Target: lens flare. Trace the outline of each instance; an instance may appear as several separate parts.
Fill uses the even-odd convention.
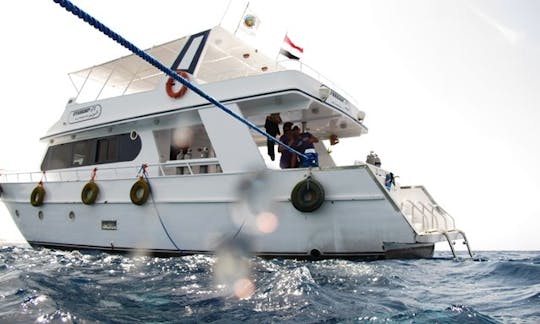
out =
[[[186,148],[191,146],[193,142],[193,138],[194,136],[193,131],[189,128],[180,128],[182,129],[175,130],[173,134],[173,144],[177,147],[182,148]]]
[[[267,234],[274,232],[277,228],[279,223],[278,219],[276,215],[270,212],[260,212],[256,217],[256,226],[258,230],[262,233]]]
[[[255,286],[253,282],[249,279],[245,278],[240,278],[242,279],[237,280],[234,285],[234,295],[239,299],[246,299],[250,298],[253,294],[255,290]]]
[[[236,243],[227,244],[218,250],[216,256],[216,261],[213,268],[215,284],[222,289],[223,296],[235,296],[241,299],[248,298],[253,294],[254,286],[252,282],[246,278],[251,278],[251,268],[250,261],[246,249],[243,245],[236,241]]]

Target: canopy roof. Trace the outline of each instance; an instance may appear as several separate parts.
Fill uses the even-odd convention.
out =
[[[146,91],[154,89],[164,78],[164,73],[135,55],[131,54],[105,63],[78,71],[70,73],[69,76],[78,93],[77,101],[82,102],[133,93]],[[193,77],[199,84],[276,71],[285,69],[276,63],[275,58],[270,58],[221,27],[216,27],[211,30],[207,44],[201,58],[201,63]],[[186,36],[145,50],[149,54],[166,66],[171,67],[190,36]]]

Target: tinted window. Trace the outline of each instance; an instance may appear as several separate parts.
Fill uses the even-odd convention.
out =
[[[84,166],[107,163],[122,162],[134,160],[141,150],[142,144],[139,136],[133,141],[128,134],[121,134],[114,136],[74,142],[52,146],[49,147],[41,167],[42,171],[66,168]]]
[[[72,143],[73,149],[72,161],[71,165],[74,167],[87,165],[92,164],[93,160],[93,141],[89,140],[88,141],[84,141]]]
[[[97,140],[97,154],[96,163],[102,163],[109,162],[117,160],[117,144],[118,138],[114,137],[115,138],[109,138]]]
[[[46,169],[58,169],[70,167],[72,154],[71,150],[72,148],[71,144],[60,144],[62,145],[57,145],[49,148],[43,163],[49,167]],[[43,171],[43,165],[42,168]]]

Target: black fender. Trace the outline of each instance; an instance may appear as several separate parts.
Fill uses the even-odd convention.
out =
[[[305,179],[296,184],[291,193],[290,199],[294,207],[298,210],[302,212],[311,212],[315,211],[320,208],[323,203],[325,199],[325,193],[324,188],[321,183],[309,177]]]

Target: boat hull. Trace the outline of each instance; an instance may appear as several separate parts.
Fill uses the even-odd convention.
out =
[[[265,252],[265,253],[253,251],[246,253],[267,259],[276,258],[306,260],[341,259],[350,260],[365,260],[398,259],[409,259],[432,258],[434,254],[434,244],[410,244],[409,246],[398,249],[391,249],[380,252],[369,252],[363,251],[344,253],[326,253],[322,254],[316,253],[303,253]],[[215,254],[217,251],[199,251],[177,250],[144,250],[136,248],[124,247],[118,247],[94,246],[70,244],[62,244],[47,242],[38,242],[30,241],[29,244],[34,248],[43,248],[65,250],[71,251],[75,250],[80,251],[101,251],[111,253],[138,255],[148,255],[160,257],[175,257],[199,254]]]
[[[399,209],[366,166],[315,170],[303,169],[226,174],[209,174],[182,176],[157,176],[147,178],[152,192],[147,200],[141,207],[132,203],[129,195],[131,187],[138,178],[125,179],[95,180],[100,189],[97,201],[92,206],[81,203],[81,192],[85,181],[52,181],[44,183],[46,194],[43,204],[35,208],[28,201],[35,183],[4,183],[3,200],[24,237],[31,245],[63,249],[90,249],[120,252],[166,255],[181,255],[213,252],[233,242],[243,242],[245,249],[256,255],[266,257],[374,259],[393,257],[432,257],[434,244],[416,242],[416,234]],[[291,192],[295,185],[308,177],[315,179],[323,186],[325,197],[321,207],[312,212],[300,212],[291,203]]]

